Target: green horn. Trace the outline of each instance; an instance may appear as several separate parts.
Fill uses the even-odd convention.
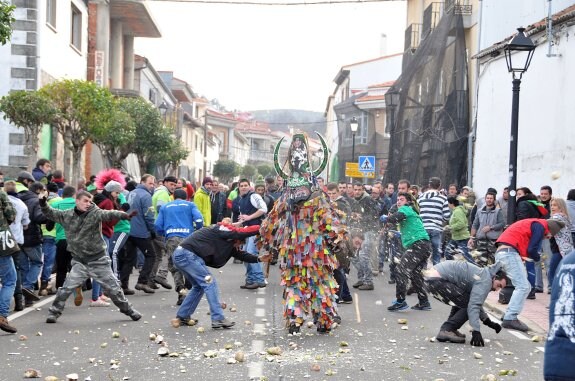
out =
[[[283,136],[277,144],[274,150],[274,157],[273,155],[274,166],[277,173],[280,176],[284,179],[287,180],[289,176],[284,172],[279,162],[279,153],[282,141],[285,140]]]
[[[324,138],[321,134],[316,131],[316,133],[321,141],[323,153],[324,153],[322,162],[320,166],[313,172],[314,176],[319,176],[324,169],[326,168],[329,158],[329,150]]]

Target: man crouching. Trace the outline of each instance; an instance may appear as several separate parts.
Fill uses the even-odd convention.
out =
[[[74,209],[64,210],[56,210],[48,205],[46,197],[40,198],[40,206],[46,217],[62,225],[66,233],[68,248],[72,255],[71,269],[62,287],[58,289],[54,302],[50,308],[46,323],[55,323],[62,313],[67,299],[89,276],[99,283],[119,310],[136,322],[142,315],[134,309],[125,296],[118,280],[112,272],[111,261],[106,250],[107,246],[101,233],[101,222],[122,219],[129,219],[136,213],[128,214],[121,211],[100,209],[92,201],[92,195],[85,191],[79,191],[76,197],[76,205]]]
[[[485,346],[480,330],[480,320],[485,325],[493,329],[498,333],[502,330],[501,325],[491,321],[482,307],[490,291],[495,291],[506,286],[506,275],[504,271],[500,270],[501,264],[497,263],[491,266],[482,268],[465,261],[449,260],[436,265],[431,269],[423,272],[427,291],[436,299],[452,307],[448,320],[444,322],[436,339],[440,342],[465,343],[465,335],[457,330],[468,320],[473,330],[470,345],[475,346]]]

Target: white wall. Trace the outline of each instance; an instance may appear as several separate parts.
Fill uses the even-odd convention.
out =
[[[575,74],[571,68],[575,67],[575,26],[570,26],[566,31],[570,38],[566,38],[565,31],[561,33],[556,50],[562,57],[546,57],[547,45],[543,44],[537,47],[530,67],[523,77],[520,94],[518,152],[518,167],[517,186],[528,186],[537,195],[542,185],[551,185],[556,196],[565,197],[569,189],[575,188],[575,136],[573,129],[575,114],[572,92],[575,87]],[[500,190],[508,184],[509,142],[510,134],[512,93],[511,76],[507,71],[504,56],[501,56],[481,66],[478,111],[478,123],[474,162],[474,189],[482,194],[488,187],[493,186]],[[562,174],[558,180],[551,180],[552,171],[558,171]]]
[[[368,86],[389,81],[393,81],[400,77],[402,65],[402,55],[397,55],[392,57],[354,65],[347,66],[345,68],[350,70],[350,90],[358,90],[356,89],[366,90]]]
[[[58,0],[56,9],[57,13],[56,20],[56,28],[49,27],[46,21],[46,1],[38,1],[39,30],[38,41],[38,50],[39,54],[38,63],[41,71],[56,79],[86,79],[87,66],[88,44],[87,40],[88,16],[87,8],[84,2],[79,0],[67,1]],[[73,48],[70,42],[71,30],[71,4],[74,4],[79,11],[82,12],[82,37],[81,50],[77,50]],[[46,85],[48,81],[42,80],[46,83],[38,83],[38,87]]]
[[[539,21],[547,16],[548,0],[482,0],[483,5],[482,12],[482,34],[480,51],[514,34],[517,27],[525,27]],[[573,0],[552,0],[552,12],[556,13],[574,4]]]

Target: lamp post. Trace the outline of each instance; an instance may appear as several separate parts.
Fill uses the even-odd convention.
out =
[[[350,127],[352,134],[352,158],[351,162],[354,162],[355,160],[355,135],[357,131],[359,124],[355,116],[351,118],[350,123]]]
[[[518,137],[519,96],[520,87],[522,76],[527,70],[530,64],[536,46],[530,38],[525,35],[524,28],[518,28],[518,33],[505,45],[504,50],[508,70],[512,75],[513,79],[512,84],[512,94],[513,92],[512,104],[509,168],[509,194],[507,223],[510,224],[515,221],[516,199],[517,163]]]
[[[386,133],[391,137],[391,135],[395,130],[395,114],[396,108],[399,104],[400,100],[400,95],[398,91],[392,89],[386,93],[385,102],[386,100],[386,109],[389,108],[390,114],[390,124],[388,127],[386,123]],[[390,141],[388,153],[388,163],[392,162],[392,156],[393,150],[391,146],[391,139],[390,137]],[[388,181],[391,181],[390,176],[387,175],[388,171],[388,168],[385,168],[385,173],[384,178],[387,177]]]
[[[164,100],[158,107],[159,110],[163,118],[164,124],[166,123],[166,116],[168,108],[168,106]]]

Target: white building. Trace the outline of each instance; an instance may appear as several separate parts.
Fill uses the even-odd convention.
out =
[[[36,90],[57,79],[86,79],[86,71],[88,55],[87,37],[88,23],[88,13],[86,2],[78,0],[49,0],[37,1],[19,2],[14,14],[16,21],[13,26],[13,34],[10,42],[0,48],[0,97],[14,90]],[[7,167],[8,173],[17,172],[19,168],[29,168],[29,153],[27,148],[23,130],[16,128],[0,117],[0,141],[4,143],[0,153],[0,167]],[[54,129],[46,125],[40,137],[40,146],[38,157],[48,158],[55,163],[54,168],[63,169],[64,163],[63,150],[55,150],[59,137]]]
[[[575,187],[575,171],[573,167],[575,160],[575,135],[572,128],[575,117],[575,110],[570,94],[575,86],[575,74],[571,68],[575,67],[575,41],[572,37],[575,33],[575,5],[573,0],[546,1],[542,0],[484,0],[481,30],[481,49],[477,57],[480,63],[478,97],[477,130],[473,168],[473,188],[482,195],[489,186],[500,190],[509,184],[508,166],[509,162],[512,90],[512,76],[508,72],[502,47],[516,32],[517,27],[526,27],[526,33],[537,46],[529,70],[523,75],[520,94],[517,181],[517,187],[527,186],[537,195],[542,185],[550,185],[553,189],[553,194],[565,198],[568,190]],[[550,41],[547,36],[546,16],[548,12],[547,5],[552,5],[553,25]],[[551,179],[551,173],[557,171],[562,175],[559,179]]]

